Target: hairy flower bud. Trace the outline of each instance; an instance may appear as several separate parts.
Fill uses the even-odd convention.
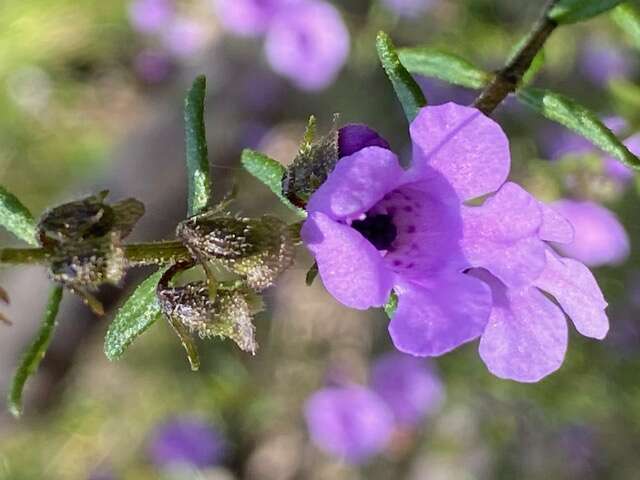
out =
[[[252,314],[257,311],[252,305],[251,293],[242,289],[218,289],[215,298],[211,298],[209,288],[206,282],[194,282],[178,287],[159,286],[157,293],[163,313],[172,320],[176,321],[183,325],[192,333],[196,333],[202,338],[219,337],[232,339],[241,350],[255,353],[257,346],[254,336],[255,329],[252,322]]]
[[[292,233],[286,224],[275,217],[266,215],[257,219],[226,216],[214,216],[210,214],[203,214],[183,221],[177,228],[177,235],[196,258],[202,261],[215,261],[234,273],[243,277],[250,288],[260,291],[272,285],[278,275],[292,264],[295,244]]]

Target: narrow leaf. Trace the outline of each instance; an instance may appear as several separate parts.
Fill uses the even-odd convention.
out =
[[[587,20],[611,9],[623,2],[625,0],[559,0],[549,12],[547,17],[560,24],[569,24]]]
[[[206,92],[206,77],[198,76],[195,80],[185,99],[184,110],[186,153],[186,159],[188,179],[188,216],[192,216],[200,212],[209,205],[211,194],[211,187],[204,117],[204,103]]]
[[[147,278],[141,283],[118,311],[106,334],[104,349],[107,358],[112,361],[120,358],[131,343],[161,317],[160,305],[156,297],[156,287],[166,269],[161,269]]]
[[[185,327],[175,317],[168,316],[167,318],[174,331],[178,337],[185,351],[192,371],[198,371],[200,366],[199,354],[196,343]]]
[[[410,73],[437,78],[452,84],[474,89],[480,89],[487,85],[491,78],[490,74],[476,67],[471,63],[465,59],[457,55],[438,49],[423,47],[416,48],[403,48],[398,50],[398,55],[402,64]]]
[[[292,204],[282,193],[282,179],[286,170],[279,162],[259,152],[248,149],[244,149],[241,156],[241,161],[245,169],[252,175],[264,184],[288,207],[295,211],[300,217],[306,217],[306,212]]]
[[[10,412],[16,417],[20,416],[22,411],[22,397],[25,384],[28,378],[37,371],[38,367],[44,356],[48,348],[57,323],[56,319],[63,293],[63,288],[59,285],[55,285],[51,291],[41,326],[35,339],[25,352],[22,357],[12,380],[8,396],[8,407]]]
[[[613,156],[628,167],[640,170],[640,160],[628,150],[626,146],[617,138],[615,134],[602,123],[595,114],[575,101],[557,93],[546,90],[527,87],[518,91],[517,96],[522,102],[547,118],[561,124],[585,138],[605,152]]]
[[[10,232],[20,239],[34,246],[38,245],[36,237],[36,223],[28,209],[21,203],[17,197],[5,189],[4,187],[0,186],[0,224]]]
[[[633,44],[638,49],[640,49],[640,10],[632,5],[629,1],[620,5],[612,11],[611,16],[614,22],[626,33]]]
[[[379,58],[401,104],[409,122],[413,121],[421,108],[425,106],[427,102],[423,94],[421,89],[407,70],[401,63],[395,48],[389,36],[384,32],[380,31],[377,36],[376,45]]]

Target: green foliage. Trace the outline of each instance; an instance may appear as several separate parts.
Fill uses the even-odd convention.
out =
[[[392,318],[397,308],[398,302],[398,298],[397,294],[393,291],[392,291],[388,301],[384,306],[383,309],[384,307],[385,312],[389,318]]]
[[[471,63],[465,59],[457,55],[438,49],[423,47],[416,48],[402,48],[398,50],[398,56],[403,66],[411,73],[430,77],[434,77],[452,84],[474,89],[480,89],[486,86],[492,75],[476,67]]]
[[[615,7],[625,0],[559,0],[549,12],[548,17],[556,22],[560,24],[567,24],[579,22],[590,19]]]
[[[268,187],[281,201],[285,205],[294,211],[301,217],[306,217],[306,212],[292,204],[282,193],[282,179],[285,173],[285,168],[277,161],[259,152],[249,149],[244,149],[241,156],[241,160],[244,167],[248,172]]]
[[[620,5],[611,12],[611,16],[613,20],[627,35],[633,44],[638,49],[640,49],[640,10],[632,5],[629,1]]]
[[[56,319],[63,293],[63,289],[61,285],[57,285],[52,288],[42,323],[38,332],[37,336],[25,352],[22,357],[12,380],[8,396],[8,406],[9,410],[14,416],[19,417],[22,411],[22,396],[24,387],[27,380],[36,371],[46,352],[52,338],[57,323]]]
[[[104,348],[107,358],[112,361],[120,358],[131,343],[161,317],[161,310],[156,295],[156,287],[166,269],[161,269],[149,277],[141,283],[118,311],[106,334]]]
[[[401,104],[407,119],[411,122],[417,115],[420,108],[424,107],[427,103],[421,89],[401,62],[391,39],[385,32],[381,31],[377,34],[376,43],[376,47],[380,61],[390,81]]]
[[[188,217],[199,213],[207,207],[210,201],[211,193],[211,184],[209,170],[208,153],[204,117],[204,104],[206,92],[206,78],[201,75],[196,78],[185,99],[184,110],[187,172],[188,176]]]
[[[0,224],[17,237],[33,246],[37,246],[36,233],[36,223],[28,209],[23,205],[17,197],[5,189],[4,187],[0,186]]]
[[[602,123],[594,113],[571,99],[557,93],[542,89],[530,88],[520,89],[517,96],[523,103],[549,119],[561,124],[590,141],[594,145],[614,157],[627,166],[640,171],[640,160],[628,150],[626,146],[617,138],[615,134]]]

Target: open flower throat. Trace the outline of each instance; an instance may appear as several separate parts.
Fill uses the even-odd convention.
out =
[[[417,356],[439,356],[480,336],[480,356],[494,375],[521,381],[537,381],[560,367],[565,355],[568,333],[565,315],[571,318],[577,330],[585,336],[601,339],[607,334],[606,302],[592,274],[582,263],[558,256],[547,242],[564,245],[573,241],[573,228],[561,215],[513,182],[507,182],[510,166],[509,142],[499,125],[474,108],[451,104],[423,108],[410,126],[413,151],[412,165],[405,171],[385,140],[367,127],[351,125],[339,130],[340,159],[326,180],[308,200],[308,218],[301,231],[303,241],[315,257],[324,286],[338,301],[352,308],[363,309],[385,305],[392,291],[398,295],[398,305],[389,325],[390,336],[398,350]],[[486,195],[486,200],[480,206],[468,206],[465,202]]]

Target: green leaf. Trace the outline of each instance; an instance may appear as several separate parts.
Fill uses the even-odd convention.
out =
[[[17,197],[5,189],[4,187],[0,186],[0,224],[20,239],[34,246],[38,245],[36,237],[36,223],[28,209],[21,203]]]
[[[377,52],[382,65],[390,81],[401,104],[407,118],[411,122],[417,116],[419,109],[425,106],[427,102],[421,89],[400,61],[394,45],[389,36],[385,32],[381,31],[377,35],[376,42]]]
[[[403,66],[411,73],[430,77],[434,77],[452,84],[474,89],[480,89],[486,86],[491,78],[490,74],[476,67],[471,63],[465,59],[457,55],[438,49],[423,47],[415,48],[403,48],[398,50],[398,56]]]
[[[635,169],[640,170],[640,160],[628,150],[626,146],[617,138],[615,134],[602,123],[595,114],[575,101],[557,93],[546,90],[527,87],[518,91],[517,96],[523,103],[549,119],[561,124],[590,141],[594,145],[614,157],[627,166]]]
[[[241,155],[241,161],[245,169],[252,175],[268,187],[286,206],[290,208],[302,217],[306,217],[306,212],[292,204],[282,193],[282,179],[285,173],[285,167],[275,160],[259,152],[249,149],[244,149]]]
[[[559,0],[549,12],[547,17],[560,24],[567,24],[574,23],[590,19],[615,7],[625,0]]]
[[[105,339],[104,350],[108,359],[112,361],[120,358],[131,343],[161,317],[161,310],[156,295],[156,287],[166,269],[161,269],[147,278],[141,283],[118,311],[107,332]]]
[[[640,11],[628,2],[620,5],[611,12],[611,17],[616,24],[624,31],[637,49],[640,49]]]
[[[545,52],[542,48],[536,55],[533,60],[529,68],[525,73],[522,80],[521,85],[525,86],[531,83],[542,68],[545,63]]]
[[[22,357],[12,380],[8,396],[8,405],[9,411],[16,417],[20,417],[22,410],[22,396],[24,387],[27,380],[31,375],[35,373],[47,350],[51,340],[57,324],[56,319],[63,293],[63,287],[59,285],[55,285],[51,290],[48,303],[45,312],[43,320],[37,335],[33,342],[27,349]]]
[[[178,337],[185,351],[192,371],[198,371],[200,366],[199,354],[196,343],[185,327],[175,317],[168,316],[167,318],[169,323]]]
[[[389,318],[392,318],[397,308],[398,302],[398,298],[397,294],[393,291],[392,291],[388,301],[387,302],[384,306],[383,309],[384,307],[385,312]]]
[[[212,192],[209,170],[208,153],[204,117],[204,104],[206,92],[206,78],[201,75],[196,78],[185,99],[184,110],[186,153],[186,159],[188,179],[188,217],[199,213],[209,205]]]

